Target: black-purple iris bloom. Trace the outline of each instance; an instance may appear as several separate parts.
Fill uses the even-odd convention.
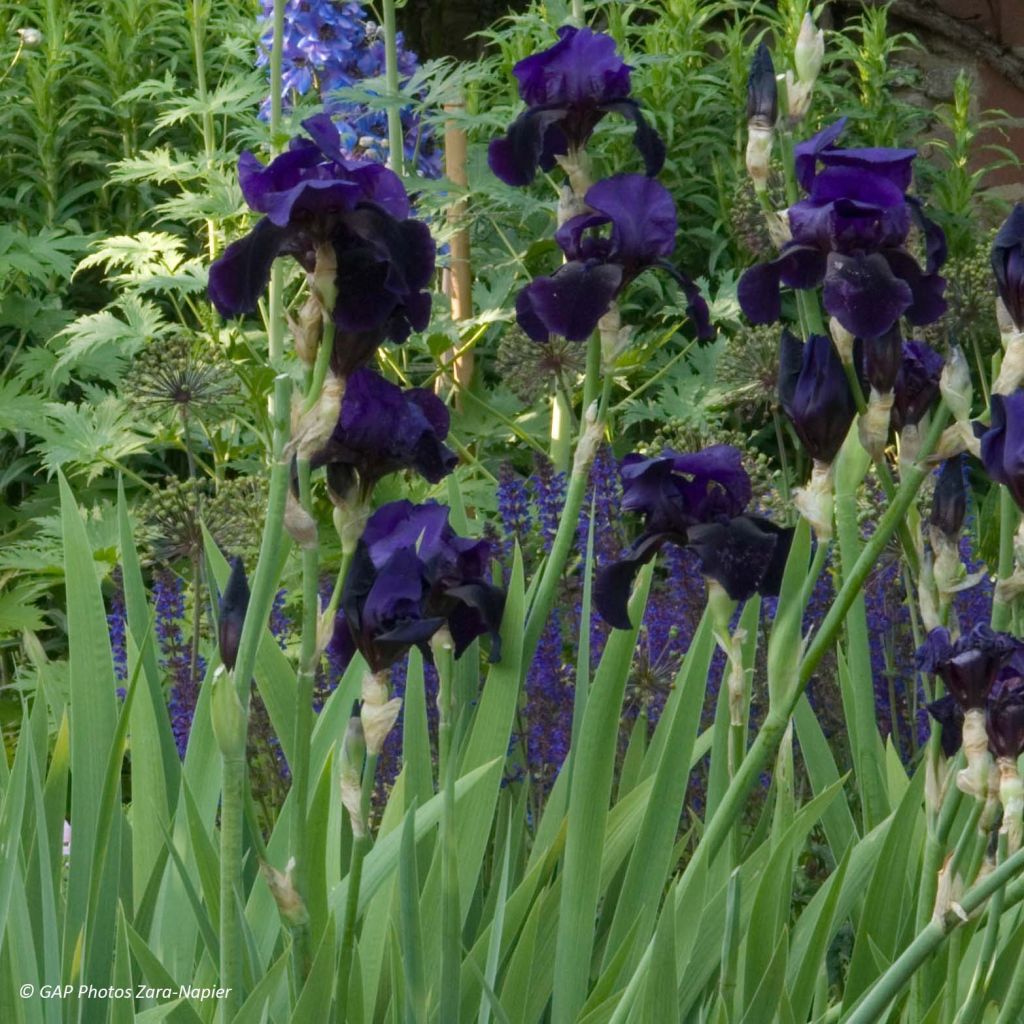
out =
[[[370,369],[362,368],[348,374],[337,423],[329,439],[310,461],[313,469],[326,465],[329,484],[335,493],[345,497],[357,483],[361,497],[368,497],[377,481],[387,474],[406,469],[415,471],[431,483],[437,483],[455,468],[457,456],[443,443],[448,434],[450,419],[447,407],[432,391],[422,388],[402,389]]]
[[[933,322],[945,312],[944,280],[937,272],[946,259],[946,243],[941,229],[925,217],[916,199],[905,195],[916,151],[890,148],[838,149],[834,144],[846,124],[844,118],[794,148],[798,182],[810,195],[787,210],[792,237],[775,260],[749,268],[739,280],[738,297],[746,317],[754,323],[771,323],[781,317],[780,283],[795,289],[823,288],[822,299],[825,309],[856,337],[867,338],[883,335],[903,316],[917,326]],[[905,246],[912,223],[918,226],[925,240],[926,265],[923,269]]]
[[[1018,203],[1011,212],[997,234],[991,250],[991,263],[1000,296],[1017,330],[1024,330],[1024,204]]]
[[[1018,649],[1020,643],[1008,633],[995,632],[985,625],[977,625],[968,633],[963,635],[953,642],[945,628],[932,629],[916,654],[916,665],[919,670],[938,675],[964,711],[983,708],[999,672],[1007,664]]]
[[[793,531],[779,527],[765,518],[744,512],[751,499],[751,483],[741,463],[740,451],[730,445],[716,445],[697,453],[667,452],[651,459],[634,453],[622,461],[623,509],[644,515],[644,531],[619,560],[606,567],[596,579],[594,603],[602,617],[615,628],[630,628],[627,604],[632,583],[641,566],[652,559],[663,544],[670,542],[693,549],[701,560],[703,573],[720,583],[733,600],[743,600],[755,593],[777,594]]]
[[[687,298],[689,312],[702,340],[712,336],[707,305],[693,281],[667,261],[674,249],[677,224],[675,205],[668,191],[656,181],[639,174],[620,174],[594,184],[586,193],[585,202],[589,210],[564,222],[555,235],[568,260],[549,276],[538,276],[520,292],[516,304],[518,324],[535,341],[546,342],[550,334],[558,334],[572,341],[582,341],[591,335],[602,316],[626,286],[647,269],[658,268],[667,272],[679,283]]]
[[[964,721],[964,709],[952,694],[947,694],[925,705],[927,712],[941,728],[940,739],[941,748],[944,755],[948,758],[955,756],[961,745]]]
[[[856,404],[843,364],[830,338],[812,334],[804,344],[789,331],[784,329],[781,341],[778,386],[780,405],[791,422],[807,453],[816,461],[827,465],[832,463],[844,441],[856,414]]]
[[[892,410],[892,422],[896,431],[918,423],[938,399],[940,394],[940,381],[944,363],[944,358],[924,342],[906,340],[902,347],[902,356],[894,387],[894,402]]]
[[[459,658],[476,638],[488,633],[491,638],[491,661],[500,660],[500,626],[505,600],[504,591],[490,583],[490,544],[486,541],[458,537],[448,523],[449,508],[435,503],[416,505],[404,499],[381,506],[369,518],[347,574],[329,650],[345,664],[358,649],[373,672],[383,671],[415,645],[430,659],[429,639],[444,625],[451,631],[455,656]]]
[[[1024,511],[1024,390],[1018,390],[1008,395],[992,394],[991,399],[991,426],[980,438],[981,456],[987,473],[993,480],[1006,486],[1019,507]]]
[[[657,133],[648,125],[635,101],[629,98],[631,68],[617,55],[612,37],[586,29],[564,26],[558,30],[559,40],[553,47],[519,61],[512,70],[518,80],[520,96],[528,106],[511,124],[506,135],[491,141],[488,153],[489,166],[496,176],[511,186],[526,186],[534,179],[538,166],[547,172],[556,164],[556,157],[582,150],[598,122],[608,113],[617,113],[635,123],[634,143],[644,160],[647,175],[658,174],[665,159],[665,147]]]
[[[424,330],[430,315],[430,295],[423,290],[434,273],[435,245],[426,224],[411,218],[409,201],[399,177],[380,163],[348,160],[341,152],[339,131],[327,114],[321,114],[302,122],[310,137],[293,137],[288,149],[265,166],[250,152],[243,153],[239,161],[239,183],[249,207],[265,215],[248,235],[232,243],[210,267],[208,295],[223,317],[253,312],[268,283],[273,260],[282,255],[294,256],[308,272],[314,271],[318,247],[331,243],[337,264],[333,320],[337,331],[331,364],[340,376],[365,363],[382,339],[403,342],[413,330]]]

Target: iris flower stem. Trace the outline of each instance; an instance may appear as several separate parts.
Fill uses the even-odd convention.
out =
[[[959,1013],[955,1019],[955,1024],[969,1024],[978,1019],[983,1007],[984,998],[990,979],[992,966],[998,940],[999,926],[1005,898],[1005,888],[999,888],[993,895],[988,910],[988,917],[977,964],[972,978],[967,997]],[[997,865],[1005,861],[1007,854],[1007,833],[1001,832],[998,839]]]
[[[961,751],[947,766],[947,783],[938,815],[931,818],[925,840],[916,913],[916,930],[920,931],[924,929],[933,913],[938,883],[938,874],[944,858],[949,834],[960,806],[962,793],[955,783],[956,774],[965,762]],[[924,971],[914,977],[911,998],[914,1009],[910,1019],[921,1019],[934,999],[934,982]],[[928,743],[937,747],[939,740],[937,732],[933,731]],[[931,756],[930,750],[925,756]]]
[[[291,378],[281,371],[275,376],[272,408],[273,448],[266,516],[257,563],[252,579],[250,599],[243,624],[233,676],[246,722],[248,718],[250,689],[258,648],[271,610],[279,576],[283,538],[283,518],[289,483],[289,461],[284,454],[290,431]],[[220,850],[220,981],[226,992],[219,1003],[220,1024],[230,1024],[243,1002],[241,975],[241,930],[235,894],[242,895],[242,828],[245,780],[245,762],[223,756]],[[274,0],[274,35],[271,54],[272,133],[275,139],[280,129],[281,56],[285,0]],[[284,315],[281,291],[281,272],[279,264],[272,273],[268,321],[268,341],[271,366],[278,367],[283,350]]]
[[[212,111],[209,106],[205,62],[205,23],[202,0],[193,0],[191,8],[191,31],[198,97],[202,110],[201,120],[204,151],[207,173],[211,173],[215,148],[215,129]],[[216,247],[216,233],[213,218],[207,220],[207,239],[209,259],[214,259]]]
[[[603,421],[601,414],[609,404],[611,385],[610,375],[606,378],[601,390],[601,405],[596,423],[588,424],[587,412],[593,403],[598,392],[598,380],[601,370],[600,336],[596,331],[589,348],[583,394],[583,413],[565,500],[554,540],[543,570],[527,620],[524,633],[523,665],[531,664],[540,636],[551,610],[558,584],[575,537],[580,512],[589,480],[594,444],[590,431],[596,431]]]
[[[316,670],[320,657],[317,640],[319,548],[315,540],[312,545],[302,549],[302,582],[303,602],[300,659],[296,682],[296,705],[293,762],[291,766],[294,803],[291,847],[295,862],[294,876],[296,889],[303,900],[308,899],[309,855],[307,840],[307,819],[313,710],[312,705]],[[300,978],[305,978],[309,967],[309,927],[305,925],[293,929]],[[308,457],[297,461],[297,469],[301,506],[312,515],[311,474]]]
[[[949,909],[939,918],[925,927],[868,992],[852,1013],[842,1018],[843,1024],[871,1024],[884,1019],[886,1009],[899,994],[919,969],[963,920],[955,910]],[[971,915],[1024,868],[1024,849],[1006,859],[981,881],[970,889],[958,903],[964,915]],[[998,1024],[1008,1024],[1019,1019],[1014,1015],[1008,1015],[1007,1011],[1012,1009],[1009,997],[1004,1003]],[[1024,973],[1017,971],[1010,992],[1019,987],[1024,999]]]
[[[222,761],[222,794],[220,820],[220,846],[221,862],[220,885],[220,984],[228,993],[220,1001],[220,1024],[230,1024],[242,1002],[242,948],[239,920],[242,905],[241,878],[245,776],[245,759],[224,757]]]
[[[998,568],[998,577],[1001,582],[1012,575],[1014,567],[1014,554],[1013,543],[1016,526],[1016,507],[1008,488],[1004,485],[1000,485],[1000,526]],[[994,596],[992,605],[991,628],[997,631],[1005,631],[1009,625],[1013,605]]]
[[[400,176],[404,173],[404,154],[403,135],[401,122],[400,93],[397,48],[397,35],[395,11],[395,0],[382,0],[382,14],[385,50],[385,79],[389,101],[387,116],[389,147],[389,167]]]
[[[345,1024],[347,1016],[348,994],[352,964],[356,922],[363,864],[366,856],[372,846],[372,837],[370,833],[369,811],[378,758],[377,754],[368,754],[365,761],[361,793],[360,812],[363,834],[355,837],[352,846],[348,876],[348,885],[340,951],[335,1024]]]
[[[443,1021],[458,1020],[461,960],[459,886],[455,818],[455,782],[457,757],[453,745],[455,718],[454,665],[452,642],[445,629],[434,637],[432,644],[439,682],[438,699],[439,725],[439,779],[443,796],[441,830],[442,903],[441,910],[441,965],[439,1019]]]
[[[585,25],[584,5],[583,0],[572,0],[572,18],[576,25],[582,27]]]

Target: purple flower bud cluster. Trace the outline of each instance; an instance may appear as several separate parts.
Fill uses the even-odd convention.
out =
[[[336,96],[338,90],[359,85],[364,80],[382,77],[385,72],[385,46],[379,26],[369,19],[365,4],[337,0],[288,0],[285,10],[282,95],[283,104],[289,108],[295,95],[303,96],[311,92],[319,96],[341,132],[343,149],[347,156],[386,161],[388,141],[386,111]],[[441,151],[434,133],[410,107],[401,109],[405,160],[426,178],[441,176]],[[405,48],[401,32],[397,36],[398,69],[401,82],[407,82],[420,67],[417,54]],[[262,7],[267,21],[257,65],[268,67],[272,42],[272,0],[263,0]],[[263,118],[269,117],[270,101],[269,96],[260,111]]]

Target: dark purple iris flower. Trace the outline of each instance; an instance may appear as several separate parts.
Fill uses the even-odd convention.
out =
[[[244,621],[250,598],[250,593],[243,563],[240,557],[234,557],[231,562],[231,571],[219,603],[218,622],[218,645],[221,662],[228,671],[233,670],[236,662]]]
[[[357,483],[362,498],[368,497],[377,481],[389,473],[407,469],[414,470],[431,483],[437,483],[455,468],[457,457],[443,442],[449,431],[450,416],[445,404],[430,390],[422,388],[401,389],[369,368],[354,370],[347,378],[337,424],[324,446],[311,460],[312,467],[326,466],[329,484],[335,493],[344,497]]]
[[[1024,204],[1018,203],[1011,212],[997,234],[991,250],[991,263],[1000,296],[1016,328],[1024,332]]]
[[[934,491],[929,520],[930,524],[947,537],[956,539],[962,529],[967,509],[967,493],[961,456],[957,456],[944,462]]]
[[[337,331],[332,364],[340,376],[365,363],[383,338],[402,343],[413,330],[422,330],[429,320],[430,296],[424,290],[434,271],[435,244],[425,223],[409,218],[409,201],[399,177],[381,164],[346,159],[341,152],[339,131],[325,113],[302,122],[310,138],[294,137],[289,148],[265,167],[248,151],[239,159],[239,182],[249,207],[265,215],[248,235],[232,243],[210,267],[208,295],[223,317],[253,312],[268,283],[273,260],[282,255],[294,256],[309,273],[315,269],[318,247],[331,244],[336,262],[336,299],[332,316]]]
[[[955,756],[961,745],[964,721],[964,710],[954,696],[947,694],[930,703],[925,705],[927,712],[941,727],[940,742],[943,753],[948,759]]]
[[[1010,660],[1020,644],[1012,635],[992,631],[987,625],[978,625],[952,643],[948,631],[943,628],[933,629],[916,653],[917,669],[938,675],[964,711],[983,707],[999,672]]]
[[[701,561],[704,574],[718,581],[734,600],[744,600],[756,592],[777,594],[792,533],[758,516],[743,513],[752,496],[750,479],[743,468],[739,451],[730,445],[715,445],[701,452],[680,454],[669,451],[660,457],[648,458],[633,453],[622,461],[623,509],[644,515],[644,531],[619,560],[603,569],[595,584],[594,603],[602,617],[615,628],[630,628],[627,604],[632,583],[641,566],[652,559],[663,544],[670,542],[694,549]]]
[[[831,464],[843,443],[856,414],[856,404],[841,360],[831,340],[825,336],[811,335],[805,344],[785,329],[781,341],[778,387],[781,407],[791,422],[807,453],[818,463]]]
[[[504,592],[489,582],[490,546],[487,541],[458,537],[448,523],[449,508],[435,503],[417,505],[405,500],[382,505],[369,518],[346,578],[329,650],[345,665],[357,649],[375,673],[384,670],[415,645],[430,659],[429,639],[443,626],[447,626],[453,639],[455,656],[459,658],[476,638],[488,633],[491,638],[491,661],[500,660],[500,626],[505,600]]]
[[[754,323],[772,323],[781,317],[780,284],[800,290],[823,287],[823,307],[856,337],[869,338],[887,333],[902,315],[916,325],[931,323],[945,313],[944,280],[938,273],[947,253],[942,230],[925,217],[917,201],[905,195],[915,151],[883,148],[842,150],[833,145],[846,123],[841,120],[795,148],[798,181],[810,194],[787,211],[792,237],[775,260],[749,268],[739,280],[738,297],[746,317]],[[916,224],[925,238],[926,265],[923,270],[905,246],[911,225]]]
[[[655,180],[638,174],[621,174],[598,182],[587,191],[585,201],[589,211],[565,221],[555,236],[568,260],[550,276],[538,276],[520,292],[516,304],[518,324],[534,341],[546,342],[551,333],[579,342],[589,337],[614,300],[632,280],[649,268],[663,269],[676,279],[687,298],[688,310],[702,340],[712,337],[707,305],[693,281],[667,261],[675,246],[677,222],[675,205],[668,191]],[[604,227],[611,227],[607,235],[600,233]]]
[[[646,122],[635,100],[630,99],[630,67],[617,55],[612,37],[586,29],[564,26],[558,30],[559,41],[549,49],[519,61],[512,70],[518,80],[520,96],[528,106],[511,124],[506,135],[491,141],[487,158],[493,174],[511,186],[526,186],[534,179],[538,166],[547,172],[556,164],[556,157],[582,151],[597,124],[608,113],[617,113],[635,123],[634,143],[643,158],[647,175],[655,176],[664,164],[665,148],[659,136]]]
[[[1024,511],[1024,391],[1018,390],[1008,395],[992,394],[991,399],[991,425],[980,439],[981,457],[987,473],[993,480],[1006,486],[1019,507]]]
[[[937,401],[940,394],[940,380],[944,364],[944,358],[924,342],[908,341],[902,345],[902,357],[894,388],[894,402],[892,412],[892,421],[895,429],[900,430],[909,425],[916,425]]]
[[[1019,687],[1007,690],[998,696],[990,699],[986,707],[986,729],[990,747],[996,756],[1016,761],[1024,751],[1024,689]]]

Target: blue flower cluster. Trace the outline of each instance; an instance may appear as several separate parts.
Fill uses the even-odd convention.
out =
[[[287,0],[285,12],[283,66],[283,101],[287,107],[295,96],[316,92],[340,129],[345,156],[387,161],[387,132],[386,111],[336,97],[339,90],[385,74],[384,38],[379,26],[369,19],[364,4],[342,0]],[[410,107],[402,110],[405,161],[425,177],[441,176],[441,151],[434,133]],[[397,37],[399,76],[404,83],[420,68],[417,55],[404,47],[401,32]],[[257,65],[268,66],[272,39],[272,0],[263,0],[262,9],[267,21]],[[261,113],[269,117],[269,97]]]

